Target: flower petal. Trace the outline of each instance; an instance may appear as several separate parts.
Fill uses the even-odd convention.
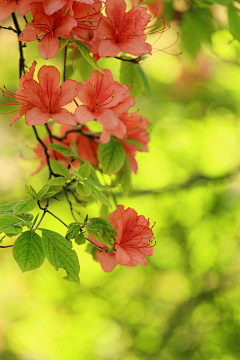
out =
[[[30,126],[35,125],[42,125],[48,122],[49,118],[50,118],[50,114],[46,112],[42,112],[40,108],[36,107],[34,107],[26,113],[25,120],[26,124]]]
[[[61,107],[66,105],[72,102],[74,99],[76,95],[76,91],[77,81],[71,80],[66,80],[65,82],[61,84],[61,90],[59,98],[58,106]]]
[[[51,114],[51,118],[56,122],[60,124],[65,124],[74,125],[72,126],[76,125],[76,121],[74,120],[74,116],[67,110],[62,108],[62,109],[59,110],[59,112]]]
[[[107,252],[97,250],[96,254],[97,260],[100,264],[102,268],[105,272],[110,272],[115,268],[118,263],[117,261],[114,253],[105,253]]]
[[[81,106],[78,106],[74,114],[74,119],[79,123],[86,123],[95,119],[96,118],[96,114],[90,111],[87,106],[83,105],[79,105]]]
[[[119,44],[117,44],[115,40],[109,39],[103,39],[100,43],[98,51],[99,56],[101,57],[105,57],[109,56],[110,57],[114,57],[118,55],[121,51],[121,48]]]
[[[52,58],[55,56],[59,49],[59,40],[57,36],[53,33],[49,32],[43,37],[39,43],[38,48],[39,51],[43,59],[47,60]]]
[[[116,251],[115,256],[118,263],[122,265],[129,265],[127,264],[131,262],[131,260],[132,260],[128,254],[120,245],[116,244],[115,247]]]

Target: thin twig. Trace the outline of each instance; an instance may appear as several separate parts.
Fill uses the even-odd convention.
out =
[[[63,187],[66,199],[70,207],[70,210],[73,217],[76,222],[77,222],[77,220],[74,214],[72,204],[68,196],[67,191],[65,187]]]
[[[63,72],[63,80],[65,83],[66,79],[66,67],[67,53],[67,44],[64,49],[64,57]]]
[[[54,214],[48,210],[49,209],[45,207],[45,208],[42,207],[40,203],[40,199],[38,202],[38,205],[40,209],[45,211],[45,213],[48,213],[54,217],[58,220],[66,227],[68,227],[63,221]]]
[[[9,27],[0,26],[0,30],[3,29],[13,31],[13,32],[18,34],[17,30],[13,29],[10,25]]]
[[[24,73],[25,63],[25,59],[23,53],[23,48],[24,46],[22,42],[20,41],[18,41],[19,47],[19,56],[20,54],[19,63],[19,72],[20,78]],[[17,18],[15,14],[16,13],[12,13],[12,17],[17,33],[19,37],[21,33],[21,31],[20,26],[19,26]]]
[[[38,203],[40,209],[44,211],[37,225],[33,231],[36,231],[39,226],[41,223],[47,211],[49,204],[49,199],[47,199],[46,203],[45,208],[42,208],[40,205],[40,201],[39,204]]]
[[[102,247],[96,244],[92,241],[90,239],[86,238],[86,240],[87,240],[91,243],[96,247],[106,252],[108,249],[104,247]]]
[[[53,138],[55,138],[52,134],[50,129],[46,123],[45,126],[49,135],[50,139],[50,142],[53,143]],[[53,153],[56,160],[59,160],[57,159],[57,155],[54,149],[53,152]]]
[[[49,210],[45,211],[50,214],[58,220],[66,227],[68,227],[63,221],[51,212]]]
[[[10,245],[6,246],[0,246],[0,248],[6,248],[13,247],[13,245]]]
[[[24,19],[27,25],[28,21],[25,15],[23,15]]]
[[[45,153],[47,163],[49,170],[49,179],[50,179],[52,175],[57,176],[52,170],[51,168],[50,161],[50,157],[48,153],[48,149],[46,145],[44,143],[40,138],[38,134],[35,126],[32,126],[33,129],[36,137],[38,141],[39,141],[43,148]]]

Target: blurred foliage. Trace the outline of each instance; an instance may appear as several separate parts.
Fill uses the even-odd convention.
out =
[[[146,90],[137,100],[136,108],[151,121],[151,141],[148,153],[138,153],[139,172],[133,179],[133,190],[129,198],[117,198],[118,202],[131,207],[157,223],[154,228],[156,245],[147,267],[138,266],[132,269],[118,266],[111,274],[103,273],[99,264],[93,261],[90,255],[79,248],[75,248],[79,255],[81,267],[81,286],[61,281],[61,277],[47,263],[35,272],[22,274],[9,253],[12,249],[3,249],[0,253],[0,281],[1,285],[0,308],[0,360],[113,360],[238,360],[240,352],[240,285],[239,251],[240,179],[239,172],[240,134],[239,117],[240,77],[239,58],[240,48],[239,3],[226,0],[185,1],[176,0],[164,2],[164,11],[167,21],[171,21],[171,28],[157,41],[155,54],[141,64],[148,77],[152,93],[152,101]],[[10,129],[8,125],[10,115],[1,115],[0,130],[0,197],[2,203],[22,197],[24,183],[32,184],[39,190],[48,173],[44,170],[33,177],[28,176],[38,164],[29,148],[33,148],[35,140],[30,128],[21,120]],[[18,86],[17,40],[14,35],[1,29],[1,64],[0,73],[1,83],[14,92]],[[38,55],[37,44],[30,43],[25,52],[28,66],[34,58],[38,60],[38,69],[45,63]],[[108,67],[113,72],[115,79],[119,80],[120,61],[115,59],[100,59],[100,66]],[[67,222],[73,222],[68,209],[53,203],[52,210]],[[88,77],[84,58],[78,58],[82,66],[71,76],[79,81]],[[93,203],[86,208],[78,207],[83,218],[87,215],[98,216],[98,207]],[[46,216],[44,220],[52,230],[61,226],[53,219]],[[62,66],[62,53],[47,63]],[[177,30],[181,38],[172,48],[163,50],[175,41]],[[181,56],[172,56],[163,52],[176,53],[183,51]],[[152,44],[159,38],[155,34],[150,40]],[[5,22],[11,26],[11,20]]]

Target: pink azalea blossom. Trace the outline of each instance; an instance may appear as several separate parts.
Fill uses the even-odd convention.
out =
[[[27,125],[44,125],[51,117],[56,123],[63,124],[75,125],[76,123],[73,118],[73,115],[67,110],[62,107],[72,102],[75,97],[77,81],[71,80],[67,80],[59,87],[60,79],[60,73],[54,66],[42,66],[38,73],[38,77],[39,83],[33,79],[33,75],[36,64],[36,62],[34,62],[29,72],[27,72],[20,78],[20,88],[12,96],[10,92],[4,94],[13,98],[18,101],[12,105],[21,104],[18,112],[11,120],[11,124],[16,121],[25,114],[25,120]]]
[[[19,38],[19,40],[25,42],[29,42],[37,40],[39,41],[38,49],[43,58],[46,60],[54,57],[59,49],[59,38],[69,38],[71,32],[73,27],[77,26],[77,21],[69,15],[65,13],[67,8],[64,8],[49,16],[44,13],[43,4],[34,2],[30,6],[32,12],[33,18],[33,22],[26,24],[26,26]]]
[[[97,260],[99,261],[104,271],[109,272],[118,264],[130,266],[135,266],[139,263],[144,266],[147,265],[147,261],[146,256],[151,256],[153,253],[152,242],[153,236],[153,232],[149,222],[143,215],[138,215],[134,209],[128,208],[125,210],[123,205],[118,205],[117,210],[110,214],[109,219],[117,232],[116,239],[113,248],[116,251],[112,253],[107,253],[98,249],[96,253]],[[107,247],[95,239],[91,237],[88,238],[98,245],[106,248]]]
[[[77,86],[77,96],[82,103],[82,105],[78,106],[75,112],[74,117],[75,120],[80,123],[86,123],[93,120],[96,120],[103,125],[103,131],[99,140],[103,143],[107,143],[110,139],[110,133],[119,138],[123,138],[127,130],[125,124],[116,116],[128,111],[135,103],[135,99],[133,97],[129,97],[130,91],[126,85],[122,85],[115,81],[114,80],[110,70],[105,69],[103,74],[95,70],[91,74],[89,80],[80,82]]]
[[[148,120],[137,113],[132,114],[128,113],[123,114],[119,115],[119,119],[126,125],[127,131],[124,137],[126,139],[131,139],[135,140],[139,143],[144,147],[145,151],[148,151],[147,145],[149,141],[149,135],[146,130],[149,124]],[[135,173],[137,173],[138,167],[135,157],[138,150],[140,152],[143,150],[134,144],[126,141],[120,141],[125,150],[129,160],[131,170]]]
[[[103,36],[103,40],[100,42],[98,52],[100,57],[105,57],[109,56],[114,57],[118,55],[122,51],[135,56],[139,56],[145,53],[151,53],[151,45],[146,42],[146,35],[144,32],[147,27],[148,22],[151,20],[151,15],[147,13],[147,9],[136,6],[134,6],[130,11],[126,12],[126,4],[124,0],[106,0],[106,16],[101,16],[102,20],[97,31],[101,35]]]

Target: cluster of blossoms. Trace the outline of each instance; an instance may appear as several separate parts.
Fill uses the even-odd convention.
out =
[[[130,92],[127,86],[121,84],[114,80],[110,70],[105,69],[103,74],[96,70],[92,72],[88,81],[79,82],[72,80],[67,80],[59,86],[60,80],[60,74],[57,68],[50,66],[42,66],[38,73],[38,82],[33,79],[36,64],[35,60],[30,68],[21,76],[20,83],[20,88],[13,94],[5,89],[2,92],[4,97],[14,98],[17,102],[11,102],[12,105],[19,105],[19,109],[10,122],[10,126],[25,114],[25,120],[27,125],[42,125],[47,123],[50,118],[61,125],[61,136],[72,129],[75,124],[83,124],[96,119],[103,127],[102,133],[91,137],[83,135],[89,130],[86,125],[82,126],[79,132],[69,132],[65,139],[61,140],[66,147],[71,147],[72,139],[78,144],[79,155],[90,162],[94,167],[98,165],[97,150],[99,142],[106,143],[110,140],[111,134],[121,142],[126,153],[129,159],[131,169],[135,174],[137,171],[137,164],[135,158],[137,151],[143,151],[134,144],[124,141],[124,139],[132,139],[138,142],[147,152],[147,145],[149,141],[149,136],[146,130],[149,123],[147,119],[143,117],[138,113],[130,113],[129,110],[135,103],[135,99],[129,96]],[[39,143],[35,151],[36,155],[40,158],[41,164],[37,171],[46,164],[46,160],[44,152]],[[74,114],[70,113],[65,107],[75,99],[82,105],[77,106]],[[57,159],[65,165],[68,165],[67,160],[59,153]],[[48,150],[50,159],[56,158],[54,152],[50,149]],[[51,142],[48,134],[44,140],[46,146]],[[58,143],[56,136],[54,142]]]
[[[115,57],[122,51],[135,56],[139,56],[147,53],[151,54],[152,48],[150,44],[146,43],[146,35],[157,31],[148,24],[152,19],[151,15],[147,13],[147,9],[142,7],[136,6],[132,1],[132,9],[126,13],[126,4],[124,0],[108,0],[104,3],[98,0],[0,0],[0,22],[12,14],[16,9],[18,3],[18,9],[21,15],[25,15],[30,10],[33,18],[31,23],[27,23],[25,28],[18,39],[23,42],[39,41],[38,49],[42,57],[46,60],[54,57],[59,49],[59,38],[63,38],[67,39],[71,37],[76,40],[83,42],[90,47],[96,61],[101,57]],[[105,9],[105,16],[100,12]]]
[[[72,164],[75,169],[82,163],[65,156],[47,145],[56,144],[77,151],[80,158],[98,168],[99,162],[98,151],[100,144],[107,144],[112,138],[120,142],[126,154],[122,154],[128,161],[132,172],[136,173],[138,168],[135,156],[138,151],[148,151],[149,136],[146,130],[150,122],[137,112],[130,111],[135,104],[135,99],[130,95],[130,88],[114,80],[111,71],[107,69],[93,71],[88,81],[65,80],[60,86],[60,73],[56,67],[43,65],[37,73],[38,82],[34,78],[37,62],[33,61],[32,65],[23,75],[24,65],[21,69],[20,88],[14,93],[5,88],[1,89],[4,99],[11,105],[18,106],[16,113],[10,120],[10,126],[24,115],[27,126],[34,126],[47,124],[50,119],[60,125],[60,135],[55,133],[55,125],[46,126],[48,131],[44,139],[40,140],[34,150],[35,154],[40,159],[40,166],[32,173],[35,174],[47,164],[50,170],[50,176],[62,176],[52,172],[49,161],[53,160],[59,162],[69,169]],[[31,23],[26,22],[25,28],[22,32],[16,27],[20,43],[38,41],[38,49],[43,59],[47,60],[53,58],[59,50],[60,39],[67,39],[66,44],[71,41],[75,47],[74,41],[84,43],[90,50],[95,61],[102,57],[115,57],[122,52],[138,57],[144,54],[151,54],[152,46],[145,41],[148,34],[155,33],[162,24],[160,20],[151,25],[152,16],[147,12],[147,8],[136,6],[132,0],[132,8],[127,12],[125,0],[107,0],[103,2],[99,0],[0,0],[0,21],[5,19],[17,9],[22,16],[31,11],[32,19]],[[108,219],[116,231],[115,241],[110,248],[91,236],[87,239],[96,246],[96,258],[106,272],[110,271],[118,264],[132,266],[147,264],[146,256],[152,255],[153,232],[148,220],[131,208],[124,210],[124,205],[119,205]],[[96,121],[103,126],[101,133],[92,133],[86,123]],[[152,7],[154,18],[159,15],[159,8]],[[87,186],[83,177],[81,186]],[[72,148],[74,142],[76,149]],[[40,200],[38,204],[41,210]]]

